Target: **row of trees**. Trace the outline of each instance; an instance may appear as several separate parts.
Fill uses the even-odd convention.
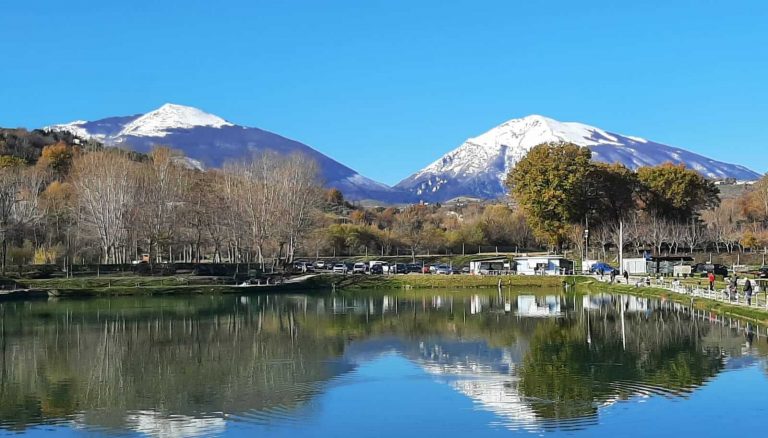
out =
[[[670,224],[687,224],[698,220],[700,211],[719,206],[719,189],[710,181],[682,165],[664,164],[652,167],[642,167],[635,172],[620,164],[592,163],[590,149],[567,144],[544,144],[533,148],[508,175],[507,184],[515,200],[526,215],[537,236],[545,240],[554,248],[559,248],[569,240],[577,242],[581,239],[573,239],[573,228],[578,225],[609,229],[621,221],[633,220],[637,224],[647,224],[644,234],[647,242],[658,242],[660,238],[648,234],[660,229],[667,229]]]
[[[185,158],[171,149],[158,146],[147,157],[110,148],[88,152],[63,143],[47,146],[35,165],[29,166],[19,158],[7,158],[0,162],[0,237],[2,241],[2,263],[5,270],[9,240],[18,246],[26,239],[35,248],[37,262],[59,262],[62,258],[110,263],[125,263],[147,254],[150,262],[159,259],[196,261],[211,254],[215,260],[223,260],[223,254],[231,261],[264,262],[266,258],[290,262],[304,237],[319,214],[320,190],[315,163],[301,156],[282,156],[266,153],[223,169],[203,172],[193,169]]]
[[[764,178],[739,196],[720,200],[718,185],[683,165],[664,164],[632,171],[621,164],[592,163],[590,150],[570,144],[545,144],[532,149],[510,174],[507,181],[512,197],[511,203],[438,206],[416,205],[403,208],[354,209],[346,214],[344,223],[332,220],[319,229],[313,242],[318,253],[359,254],[369,251],[385,253],[453,253],[474,252],[481,246],[500,246],[507,250],[571,249],[585,254],[585,230],[589,229],[591,256],[605,258],[620,245],[619,229],[622,222],[624,249],[639,254],[650,251],[658,254],[703,251],[729,252],[768,247],[768,178]]]
[[[349,204],[338,190],[321,190],[316,163],[304,157],[267,153],[213,170],[197,171],[184,156],[170,149],[158,146],[148,156],[114,149],[84,148],[60,142],[45,146],[34,163],[13,155],[0,155],[0,230],[3,270],[9,257],[18,263],[45,263],[80,262],[127,263],[147,254],[150,260],[256,262],[291,262],[296,255],[370,255],[472,253],[483,247],[508,250],[572,249],[584,253],[584,230],[590,228],[591,248],[603,259],[619,244],[619,222],[623,222],[625,250],[678,253],[698,250],[731,251],[768,247],[768,177],[736,196],[720,201],[717,186],[690,169],[669,164],[632,171],[624,166],[593,163],[588,149],[568,144],[551,144],[534,147],[508,176],[512,202],[398,206],[366,208]]]

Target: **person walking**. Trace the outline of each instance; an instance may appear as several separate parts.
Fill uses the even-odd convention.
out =
[[[713,272],[710,271],[708,274],[709,288],[710,291],[714,291],[715,276]]]
[[[735,273],[734,274],[730,279],[728,290],[729,288],[729,300],[733,300],[736,296],[737,290],[737,277]]]
[[[615,281],[616,275],[616,271],[614,268],[610,273],[610,284],[613,284]]]
[[[748,307],[749,306],[751,306],[751,298],[753,293],[753,289],[751,281],[747,278],[744,285],[744,292]]]
[[[626,284],[629,284],[628,278],[629,280],[629,275],[627,270],[624,270],[623,275],[623,276],[625,280]]]

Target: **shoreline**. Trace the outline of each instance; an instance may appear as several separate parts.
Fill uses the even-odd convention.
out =
[[[297,281],[288,281],[281,284],[242,286],[231,284],[221,284],[228,279],[209,277],[92,277],[63,279],[19,280],[20,290],[1,292],[0,301],[54,297],[67,298],[84,298],[97,297],[225,294],[246,294],[312,292],[347,292],[379,290],[481,289],[493,289],[511,287],[541,289],[566,288],[568,293],[619,293],[670,300],[726,316],[737,317],[768,326],[768,309],[736,305],[701,297],[693,297],[657,287],[637,287],[632,285],[604,283],[587,276],[526,276],[522,275],[492,276],[408,274],[385,276],[319,274]]]

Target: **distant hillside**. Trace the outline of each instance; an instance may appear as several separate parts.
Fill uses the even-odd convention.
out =
[[[89,150],[98,149],[103,147],[99,141],[83,139],[69,132],[61,131],[48,131],[38,130],[28,131],[24,129],[14,129],[0,128],[0,156],[11,156],[19,158],[31,164],[36,162],[40,156],[44,147],[61,142],[71,146],[78,146]]]
[[[191,159],[195,160],[205,167],[218,167],[229,161],[242,161],[265,151],[271,151],[286,155],[299,153],[316,161],[320,169],[320,176],[327,187],[340,189],[346,198],[352,200],[374,200],[382,202],[405,202],[412,199],[409,194],[365,177],[355,171],[305,144],[262,129],[236,125],[216,115],[207,113],[197,108],[174,104],[166,104],[148,113],[129,116],[111,117],[93,121],[77,121],[65,124],[53,125],[46,129],[52,131],[67,132],[100,141],[106,145],[126,148],[144,153],[148,152],[156,145],[166,145],[182,151]]]

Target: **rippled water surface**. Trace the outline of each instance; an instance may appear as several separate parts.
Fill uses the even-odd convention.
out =
[[[425,436],[587,435],[592,436],[702,436],[747,434],[761,436],[768,414],[767,329],[719,317],[676,304],[626,296],[537,294],[515,291],[474,293],[445,291],[399,292],[370,294],[210,296],[0,302],[0,434],[199,436]]]

